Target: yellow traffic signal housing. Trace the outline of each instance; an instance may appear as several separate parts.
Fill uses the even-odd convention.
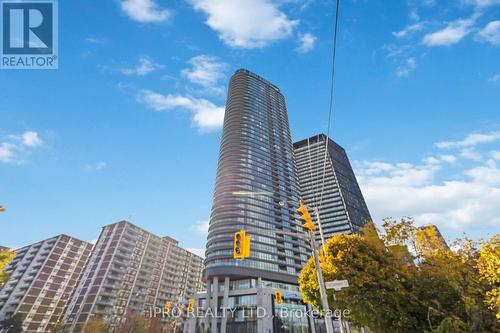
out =
[[[283,302],[283,297],[281,292],[279,291],[275,291],[275,300],[277,305],[281,305]]]
[[[169,314],[172,307],[172,302],[170,301],[166,301],[165,304],[164,312],[166,316],[167,315]]]
[[[300,207],[296,211],[302,215],[298,218],[305,222],[303,225],[307,230],[311,231],[311,232],[315,230],[315,226],[309,213],[307,208],[303,202],[301,201]]]
[[[251,240],[250,236],[246,236],[246,232],[244,231],[239,231],[234,234],[234,246],[233,257],[236,259],[241,259],[248,258],[250,255],[250,244]]]
[[[193,312],[195,301],[194,299],[189,299],[188,302],[188,312]]]

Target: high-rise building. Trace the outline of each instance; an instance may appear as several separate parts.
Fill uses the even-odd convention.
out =
[[[299,190],[287,113],[285,98],[278,87],[261,77],[247,70],[238,69],[230,79],[217,172],[213,205],[210,220],[206,251],[204,278],[206,282],[206,293],[199,295],[199,306],[211,309],[212,313],[221,313],[221,308],[236,307],[236,312],[206,321],[198,320],[196,331],[209,328],[211,333],[220,332],[275,332],[277,325],[287,325],[294,332],[308,332],[308,318],[279,318],[275,316],[279,307],[304,308],[298,288],[298,274],[310,256],[307,241],[295,235],[304,232],[301,224],[296,217],[296,210],[299,205]],[[234,232],[244,229],[251,238],[251,256],[246,259],[233,259],[233,242]],[[285,297],[282,305],[276,304],[273,295],[279,289]],[[258,306],[266,309],[267,317],[257,318],[255,310]],[[191,333],[196,329],[191,327]]]
[[[308,206],[318,209],[325,240],[337,233],[356,233],[367,221],[371,221],[371,217],[345,150],[324,134],[320,134],[294,143],[294,150],[298,173],[301,194],[304,201]],[[318,229],[316,239],[320,241],[320,234]],[[310,213],[315,218],[314,214]]]
[[[64,310],[83,270],[92,249],[92,244],[64,235],[59,235],[15,250],[16,255],[6,268],[6,272],[11,275],[0,292],[0,321],[9,318],[16,314],[20,315],[23,320],[23,332],[51,332],[55,326],[61,324]]]
[[[65,332],[80,333],[85,325],[93,316],[97,316],[104,322],[110,325],[112,329],[118,327],[130,313],[143,314],[151,313],[155,307],[163,308],[166,301],[181,302],[194,296],[200,287],[203,261],[201,257],[179,247],[177,241],[169,237],[159,237],[136,226],[126,221],[121,221],[104,227],[95,245],[86,268],[67,309],[64,320],[66,324]]]

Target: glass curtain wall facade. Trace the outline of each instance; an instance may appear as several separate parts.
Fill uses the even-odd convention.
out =
[[[298,172],[301,195],[307,205],[318,208],[325,240],[337,233],[356,233],[367,221],[371,221],[371,217],[345,150],[339,145],[322,133],[304,140],[294,143],[294,151]],[[325,160],[326,140],[328,140],[328,152]],[[316,236],[318,242],[320,239],[319,229]],[[323,186],[323,174],[325,182]]]
[[[196,332],[208,331],[212,333],[241,332],[274,332],[272,316],[265,318],[249,318],[244,316],[245,311],[259,307],[268,309],[268,315],[274,311],[274,291],[281,290],[286,294],[288,289],[297,288],[298,274],[309,258],[310,250],[306,241],[295,236],[281,233],[303,233],[303,227],[296,217],[296,210],[299,205],[298,179],[294,160],[285,99],[279,88],[263,78],[247,70],[241,69],[235,72],[230,81],[223,128],[212,210],[207,241],[204,277],[207,284],[206,293],[199,295],[199,303],[219,314],[221,308],[237,302],[242,294],[247,296],[233,318],[215,319],[211,322],[197,323]],[[233,242],[234,232],[244,229],[251,238],[251,257],[240,260],[233,258]],[[234,288],[241,280],[254,282],[247,288]],[[300,303],[300,292],[289,293],[296,303]]]
[[[298,182],[293,155],[293,151],[284,97],[276,86],[255,74],[245,70],[238,70],[231,79],[223,129],[213,206],[210,221],[207,244],[204,276],[209,279],[215,276],[246,277],[263,278],[297,284],[297,275],[309,257],[309,253],[305,241],[288,235],[278,235],[273,231],[304,232],[301,223],[294,217],[299,197]],[[251,258],[243,260],[233,259],[233,234],[239,230],[246,230],[252,241]]]

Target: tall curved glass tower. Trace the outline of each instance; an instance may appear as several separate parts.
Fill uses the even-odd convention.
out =
[[[199,295],[199,305],[216,313],[221,313],[226,307],[237,308],[236,312],[214,319],[210,322],[198,322],[191,332],[209,332],[213,333],[240,332],[254,333],[265,332],[278,332],[282,326],[293,327],[295,333],[310,332],[308,318],[280,317],[276,315],[278,307],[305,308],[298,287],[298,274],[308,259],[310,253],[305,240],[295,237],[292,233],[303,232],[303,228],[295,215],[299,204],[298,181],[288,120],[285,99],[279,88],[258,75],[243,69],[238,69],[230,79],[217,172],[213,204],[207,241],[204,279],[207,284],[206,293]],[[233,259],[233,242],[234,232],[244,229],[251,238],[251,256],[245,259]],[[265,307],[267,315],[263,317],[248,316],[250,310]],[[274,293],[279,290],[285,297],[283,304],[275,304]]]
[[[210,278],[214,276],[235,278],[242,277],[252,277],[297,284],[297,275],[310,255],[304,241],[288,235],[277,234],[273,231],[303,232],[300,222],[295,217],[295,211],[299,204],[298,181],[293,155],[293,148],[289,127],[285,99],[277,87],[261,77],[246,70],[239,69],[231,78],[225,116],[211,217],[207,244],[205,277]],[[252,239],[251,258],[243,260],[233,259],[233,234],[239,230],[246,230]]]

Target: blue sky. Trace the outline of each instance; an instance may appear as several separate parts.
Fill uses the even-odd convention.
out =
[[[125,218],[152,232],[177,238],[183,246],[195,249],[204,248],[206,224],[210,211],[228,77],[236,68],[248,68],[278,85],[286,97],[293,138],[297,140],[326,130],[334,1],[318,0],[118,0],[96,1],[65,1],[59,3],[59,70],[0,70],[0,203],[8,209],[0,215],[0,244],[16,247],[63,232],[88,241],[96,239],[102,226]],[[487,237],[500,230],[500,0],[469,0],[449,1],[411,0],[405,1],[343,0],[341,6],[332,137],[347,149],[374,218],[414,216],[419,224],[435,222],[449,239],[468,231],[474,238]]]

